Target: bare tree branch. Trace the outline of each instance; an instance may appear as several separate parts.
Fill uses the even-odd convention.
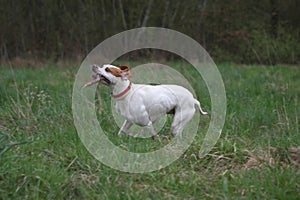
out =
[[[165,27],[166,26],[166,22],[169,8],[169,4],[170,2],[171,1],[167,0],[165,6],[163,16],[162,23],[162,27]]]
[[[122,2],[122,0],[119,0],[119,5],[122,19],[123,27],[126,31],[127,28],[127,24],[126,21],[123,7]]]
[[[102,7],[101,5],[102,9],[102,16],[104,22],[106,18],[106,13],[104,0],[101,0]]]
[[[102,23],[104,24],[106,21],[106,12],[105,7],[104,0],[101,0],[102,7],[101,5],[102,9]],[[103,29],[103,32],[106,37],[107,34],[105,33],[107,33],[105,25],[102,29]]]
[[[176,5],[175,10],[169,22],[170,28],[174,23],[174,21],[176,17],[180,4],[180,1],[178,1]]]
[[[143,20],[142,27],[145,27],[147,24],[150,14],[151,8],[153,1],[154,0],[149,0],[148,3],[147,9]]]

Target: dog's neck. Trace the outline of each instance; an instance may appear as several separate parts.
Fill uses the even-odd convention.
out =
[[[129,86],[130,86],[131,82],[128,80],[123,80],[119,81],[114,85],[111,86],[112,92],[112,96],[117,96],[121,94],[125,91],[126,91]],[[126,92],[126,94],[122,95],[121,96],[116,98],[117,99],[121,98],[126,95],[127,97],[127,94],[131,91],[127,91],[129,92]]]

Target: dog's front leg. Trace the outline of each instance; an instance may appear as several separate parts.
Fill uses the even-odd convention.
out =
[[[153,141],[157,135],[156,131],[155,131],[151,121],[149,121],[149,123],[145,126],[150,130],[152,137]]]
[[[133,123],[127,120],[125,120],[120,130],[119,131],[118,135],[119,135],[120,138],[123,134],[125,132],[126,135],[128,130],[133,124]]]

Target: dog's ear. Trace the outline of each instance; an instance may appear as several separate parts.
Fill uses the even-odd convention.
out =
[[[122,70],[120,71],[126,72],[130,70],[131,69],[127,66],[120,66],[118,67]]]
[[[127,66],[120,66],[117,68],[109,67],[105,69],[106,71],[111,73],[112,74],[117,77],[120,77],[124,79],[129,79],[131,77],[130,68]]]
[[[129,79],[133,76],[132,75],[130,71],[130,67],[126,66],[119,66],[120,69],[122,74],[122,78],[125,79]]]

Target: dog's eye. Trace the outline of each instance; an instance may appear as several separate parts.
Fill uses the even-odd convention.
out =
[[[108,67],[106,68],[105,69],[106,72],[110,72],[110,70]]]

